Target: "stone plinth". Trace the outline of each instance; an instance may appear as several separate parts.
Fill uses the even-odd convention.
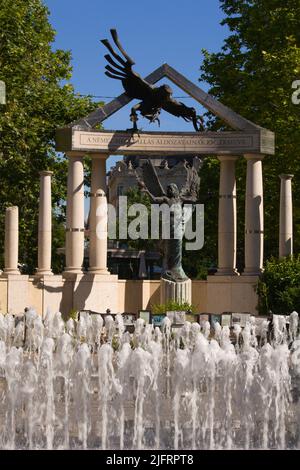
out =
[[[165,279],[161,279],[160,292],[160,298],[162,305],[169,301],[175,301],[180,303],[184,303],[186,302],[190,304],[192,303],[192,281],[189,279],[185,281],[178,282],[170,281]]]
[[[115,313],[118,312],[119,303],[118,294],[118,275],[112,275],[85,273],[87,274],[78,275],[74,278],[73,291],[73,307],[77,310],[91,310],[97,312],[104,313],[108,309]]]

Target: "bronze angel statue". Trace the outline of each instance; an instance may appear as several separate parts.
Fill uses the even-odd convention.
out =
[[[191,121],[196,131],[204,130],[203,117],[196,114],[196,110],[192,107],[187,107],[184,103],[176,101],[172,96],[172,90],[168,85],[164,85],[157,87],[153,86],[146,81],[138,74],[131,69],[135,63],[127,54],[120,43],[115,29],[110,30],[114,44],[122,55],[121,57],[114,49],[109,40],[105,39],[101,41],[110,53],[104,56],[109,64],[106,65],[106,75],[111,78],[116,79],[121,81],[127,96],[133,99],[138,99],[142,101],[131,108],[130,120],[133,122],[133,131],[137,132],[137,122],[138,118],[137,111],[152,123],[157,121],[160,126],[159,117],[162,109],[175,116],[183,118],[186,121]]]
[[[161,222],[170,224],[169,231],[168,230],[169,238],[163,239],[164,269],[162,278],[175,282],[186,281],[188,278],[182,267],[182,242],[185,226],[188,217],[191,217],[191,211],[185,211],[183,207],[191,209],[193,204],[197,201],[198,193],[200,185],[200,179],[198,173],[201,166],[202,162],[198,157],[194,157],[192,166],[189,166],[187,162],[184,162],[185,172],[187,176],[185,183],[181,189],[174,183],[169,184],[165,191],[160,182],[155,169],[150,159],[140,168],[136,169],[136,175],[141,191],[149,195],[152,202],[156,204],[166,204],[169,208],[169,218]],[[161,229],[163,234],[164,228]]]

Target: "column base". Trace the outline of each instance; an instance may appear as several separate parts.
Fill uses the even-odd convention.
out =
[[[238,269],[222,268],[218,268],[217,272],[213,275],[218,276],[238,276],[241,274],[236,270]]]
[[[264,269],[262,268],[245,268],[242,274],[244,276],[259,276],[263,273]]]
[[[35,279],[36,278],[47,276],[52,276],[53,274],[54,273],[50,270],[47,270],[37,269],[36,273],[34,275]]]
[[[76,268],[71,268],[69,267],[65,269],[62,274],[63,278],[71,278],[75,276],[76,277],[77,275],[81,275],[85,274],[83,270],[84,269]]]
[[[4,277],[6,277],[12,275],[21,275],[20,271],[17,269],[15,269],[5,268],[1,275]]]

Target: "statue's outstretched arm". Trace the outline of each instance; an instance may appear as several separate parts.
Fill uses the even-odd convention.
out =
[[[147,188],[142,188],[141,191],[149,196],[152,201],[153,202],[158,204],[167,203],[167,197],[163,196],[159,197],[154,196]]]

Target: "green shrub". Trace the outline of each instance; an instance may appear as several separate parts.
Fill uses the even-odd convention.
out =
[[[196,311],[196,307],[193,305],[186,302],[182,303],[170,300],[164,304],[156,304],[152,305],[152,312],[154,315],[157,314],[163,314],[167,312],[168,311],[189,311],[193,313],[197,312]]]
[[[257,285],[258,303],[258,310],[260,314],[267,314],[270,310],[275,314],[288,314],[295,310],[299,312],[300,310],[300,255],[292,257],[280,259],[280,260],[273,258],[266,262],[265,269]]]

